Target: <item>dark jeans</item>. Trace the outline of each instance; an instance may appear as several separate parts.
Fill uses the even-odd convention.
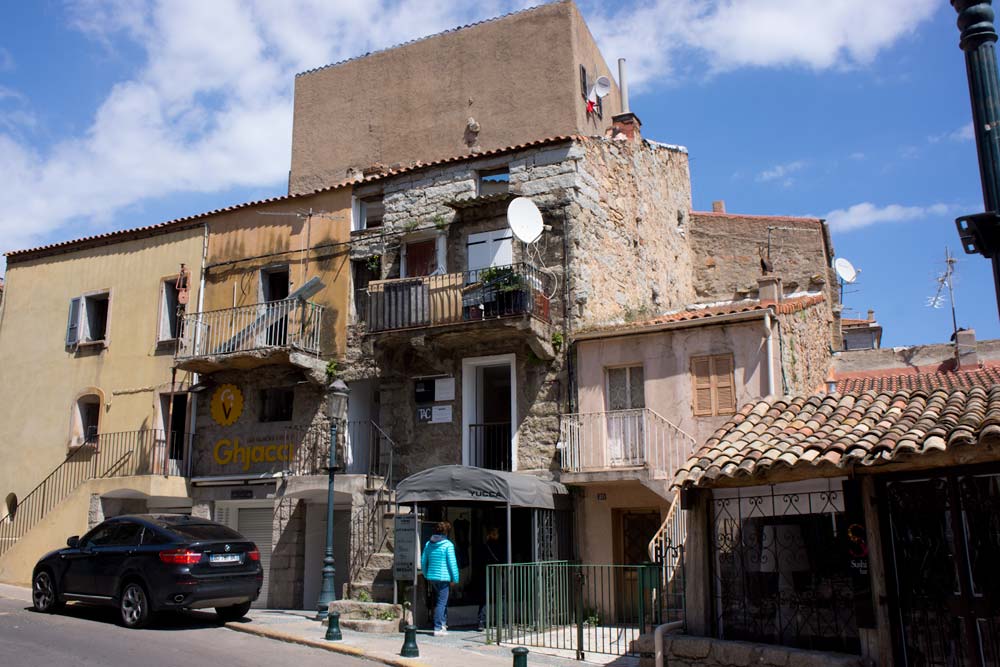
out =
[[[437,595],[433,616],[434,630],[442,630],[447,624],[447,606],[450,589],[450,582],[446,581],[429,581]]]

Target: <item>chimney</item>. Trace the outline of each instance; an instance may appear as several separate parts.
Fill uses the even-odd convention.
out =
[[[725,200],[717,200],[712,202],[712,211],[715,213],[726,213]]]
[[[635,114],[630,112],[625,112],[612,117],[612,124],[609,136],[613,139],[619,139],[626,138],[631,141],[641,141],[640,130],[641,122]]]
[[[978,361],[976,337],[974,329],[958,330],[955,335],[956,357],[957,367],[961,369],[974,368],[978,367]]]
[[[872,322],[874,322],[874,310],[869,308],[868,312],[867,321]]]
[[[772,305],[783,302],[783,297],[782,280],[780,276],[772,275],[769,275],[758,278],[759,292],[759,299],[762,306]]]

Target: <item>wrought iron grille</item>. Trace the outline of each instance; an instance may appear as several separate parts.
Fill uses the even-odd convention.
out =
[[[860,653],[860,644],[855,611],[855,591],[865,592],[865,586],[857,581],[844,545],[847,525],[839,479],[818,485],[814,483],[717,490],[713,495],[712,544],[714,563],[714,600],[716,628],[719,638],[763,642],[811,649]]]

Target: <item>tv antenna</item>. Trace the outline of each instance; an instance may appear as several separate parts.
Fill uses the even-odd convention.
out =
[[[945,270],[936,277],[937,289],[935,294],[927,299],[926,306],[938,309],[942,307],[944,300],[944,290],[947,289],[948,293],[948,297],[951,307],[951,312],[953,324],[953,334],[957,333],[958,330],[953,285],[953,278],[957,261],[955,257],[951,255],[948,247],[946,245],[945,252]]]
[[[853,264],[847,259],[843,257],[838,257],[834,263],[834,268],[840,280],[840,300],[842,305],[844,294],[844,284],[853,284],[856,282],[858,275],[861,271],[855,268]]]

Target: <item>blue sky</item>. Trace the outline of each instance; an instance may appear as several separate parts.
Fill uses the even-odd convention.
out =
[[[885,346],[945,341],[951,333],[950,311],[924,305],[935,292],[946,246],[957,256],[956,295],[959,326],[975,327],[980,338],[1000,338],[991,269],[987,259],[962,254],[953,221],[956,216],[981,211],[982,203],[965,72],[953,10],[945,0],[652,0],[636,3],[579,3],[610,64],[622,55],[629,59],[632,105],[648,138],[689,148],[695,209],[710,210],[713,199],[725,199],[729,211],[754,214],[813,215],[829,219],[836,251],[863,271],[845,298],[846,316],[861,316],[871,307],[885,328]],[[145,225],[285,191],[290,145],[293,73],[525,6],[509,2],[456,3],[409,0],[212,1],[0,2],[0,249],[15,249],[115,229]]]

